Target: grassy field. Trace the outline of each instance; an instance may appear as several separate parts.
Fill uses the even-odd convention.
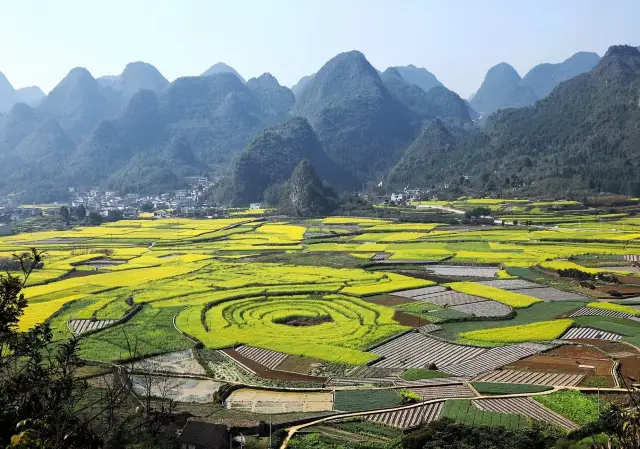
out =
[[[576,391],[561,391],[546,395],[534,396],[533,398],[550,409],[566,417],[577,424],[583,425],[595,421],[599,415],[599,410],[604,410],[608,404],[603,401],[599,402],[597,397],[593,395],[589,395]]]
[[[610,317],[595,316],[593,317],[577,317],[573,320],[579,325],[587,326],[609,332],[614,332],[626,336],[632,337],[640,334],[640,326],[630,320]]]
[[[460,229],[437,223],[406,223],[376,218],[332,217],[310,220],[262,221],[246,213],[227,219],[122,220],[97,226],[28,233],[0,237],[0,260],[33,247],[46,251],[45,265],[34,271],[24,294],[30,302],[18,325],[22,331],[49,320],[56,340],[70,337],[69,320],[120,320],[135,308],[138,312],[128,321],[80,338],[83,358],[109,361],[194,347],[195,343],[181,332],[212,349],[248,344],[327,362],[362,365],[376,357],[364,349],[406,329],[394,320],[394,309],[364,301],[365,297],[436,285],[434,281],[414,275],[422,270],[420,262],[452,258],[446,263],[503,266],[496,277],[505,279],[512,275],[539,278],[539,265],[552,269],[576,266],[601,272],[597,259],[623,264],[625,254],[640,254],[639,221],[633,217],[608,217],[625,224],[625,230],[565,227],[554,229],[511,227]],[[559,316],[584,305],[586,301],[542,302],[532,296],[470,282],[450,282],[451,289],[504,303],[516,309],[513,319],[493,321],[479,320],[452,307],[434,305],[418,301],[395,307],[397,311],[416,316],[416,325],[447,321],[436,335],[452,339],[471,338],[484,344],[498,336],[498,343],[516,341],[500,328],[552,321]],[[532,215],[558,217],[557,207],[571,207],[563,203],[536,204],[524,200],[466,199],[445,203],[466,210],[480,205]],[[581,317],[575,322],[617,331],[631,339],[638,335],[633,322],[604,317]],[[518,342],[555,335],[564,322],[556,321],[549,325],[555,332],[541,332],[545,323],[522,329]],[[411,261],[398,266],[371,266],[371,258],[379,252],[386,252],[390,259]],[[287,326],[286,321],[294,316],[312,320],[328,316],[328,321],[310,326]],[[637,314],[637,309],[601,302],[593,306]],[[462,334],[487,329],[490,337],[481,333]]]
[[[389,408],[400,405],[402,401],[400,396],[396,390],[339,390],[335,392],[334,406],[334,410],[348,412],[352,411],[371,410],[376,409]]]

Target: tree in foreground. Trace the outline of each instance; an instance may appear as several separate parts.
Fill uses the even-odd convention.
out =
[[[142,444],[146,447],[162,447],[173,444],[170,434],[158,439],[160,431],[170,420],[175,404],[169,399],[176,384],[171,378],[153,379],[153,388],[159,390],[161,411],[153,410],[149,398],[144,416],[133,412],[140,403],[132,393],[132,373],[135,367],[116,367],[102,376],[100,388],[93,388],[76,376],[84,363],[77,355],[78,341],[75,337],[65,341],[55,341],[48,323],[39,324],[24,332],[19,331],[18,324],[28,305],[23,289],[31,273],[42,264],[43,254],[32,248],[30,253],[15,256],[24,276],[0,275],[0,448],[15,449],[81,449],[127,447],[128,443]],[[135,360],[137,351],[135,341],[131,345],[127,341],[130,357]]]
[[[25,332],[18,331],[17,324],[27,305],[23,289],[31,273],[41,261],[43,255],[34,249],[29,253],[17,256],[25,276],[0,275],[0,446],[11,448],[88,448],[101,447],[101,441],[77,413],[80,401],[86,388],[86,384],[76,379],[74,374],[81,364],[76,354],[77,340],[73,339],[53,347],[51,330],[47,324],[40,324]]]

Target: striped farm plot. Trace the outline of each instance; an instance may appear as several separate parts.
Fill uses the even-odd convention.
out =
[[[412,332],[402,335],[370,351],[384,358],[371,366],[379,367],[423,368],[434,362],[438,367],[466,362],[487,351],[487,349],[450,343],[426,334]]]
[[[422,387],[409,387],[408,390],[422,397],[424,401],[439,399],[456,398],[469,398],[477,396],[466,384],[456,384],[454,385],[428,386]]]
[[[514,290],[536,288],[540,288],[541,285],[528,281],[521,279],[497,279],[495,280],[478,282],[484,285],[502,289],[507,290]]]
[[[510,414],[520,414],[536,420],[544,422],[561,427],[568,430],[573,430],[578,428],[579,426],[561,415],[551,410],[534,400],[528,397],[516,397],[512,398],[483,399],[472,401],[473,405],[480,410]]]
[[[260,348],[246,345],[243,345],[235,348],[235,351],[245,357],[270,369],[274,369],[286,359],[288,355],[277,351]]]
[[[621,339],[622,335],[612,332],[608,332],[593,328],[589,327],[575,327],[570,329],[560,338],[565,340],[578,339],[593,339],[611,341],[616,341]]]
[[[444,401],[424,405],[395,411],[371,414],[364,416],[366,420],[379,424],[397,428],[404,430],[410,429],[439,419],[444,403]]]
[[[602,316],[607,317],[628,319],[633,321],[640,322],[640,317],[632,315],[627,313],[621,312],[598,308],[592,307],[582,307],[570,315],[570,317],[593,316]]]
[[[364,365],[360,365],[346,371],[345,372],[346,377],[365,378],[397,378],[402,374],[404,370],[400,368],[382,368]]]
[[[425,267],[426,271],[435,275],[448,276],[473,277],[482,277],[491,278],[495,277],[498,270],[498,268],[492,267],[459,266],[437,265],[430,265]]]
[[[89,331],[101,329],[115,323],[117,320],[110,319],[108,320],[79,319],[78,319],[73,320],[69,320],[68,325],[69,323],[70,328],[75,335],[80,335]]]
[[[429,294],[425,294],[414,296],[413,299],[440,306],[454,306],[478,302],[485,301],[485,298],[480,297],[454,291],[442,291]]]
[[[444,307],[448,307],[459,312],[479,317],[504,317],[512,314],[512,308],[496,301],[488,300],[484,298],[455,291],[446,290],[430,294],[415,296],[413,299]]]
[[[458,376],[476,376],[484,372],[494,370],[504,365],[515,362],[521,359],[549,349],[551,346],[532,343],[522,343],[518,344],[494,348],[481,352],[474,357],[460,363],[437,366],[441,371]]]
[[[451,307],[451,309],[477,317],[506,317],[512,314],[513,310],[511,307],[493,300],[488,300],[479,302],[463,304]]]
[[[585,376],[581,374],[555,373],[528,371],[510,370],[497,370],[481,374],[472,380],[474,382],[487,382],[502,383],[523,384],[534,385],[557,386],[577,386]]]
[[[586,300],[587,298],[578,294],[550,287],[540,287],[538,288],[533,288],[517,289],[511,290],[515,293],[520,293],[540,299],[543,301],[575,301]]]
[[[431,286],[422,288],[407,290],[397,292],[393,292],[393,295],[398,296],[402,296],[408,298],[414,298],[419,296],[426,295],[443,292],[447,291],[447,289],[443,287],[439,286]]]
[[[376,261],[386,260],[388,258],[393,254],[386,252],[378,252],[380,253],[376,253],[373,257],[372,255],[371,260]]]
[[[438,331],[442,329],[442,327],[436,324],[431,323],[419,327],[416,329],[420,332],[425,333],[429,333]]]

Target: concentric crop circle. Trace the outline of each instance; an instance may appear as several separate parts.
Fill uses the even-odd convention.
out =
[[[221,348],[244,344],[266,348],[292,354],[316,357],[327,360],[351,363],[364,363],[374,358],[373,354],[362,352],[367,346],[406,329],[393,320],[394,310],[367,302],[358,298],[341,295],[332,294],[323,296],[263,296],[229,300],[212,305],[200,315],[205,324],[197,336],[208,347]],[[282,322],[286,317],[331,317],[330,321],[311,326],[291,326]]]

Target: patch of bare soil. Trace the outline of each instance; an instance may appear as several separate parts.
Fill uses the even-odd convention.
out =
[[[373,298],[367,298],[366,301],[385,306],[392,307],[413,302],[416,302],[410,298],[405,297],[401,296],[387,295],[382,296],[378,296]]]
[[[65,279],[89,276],[102,273],[101,271],[93,270],[73,270],[68,273],[62,276],[60,279]]]
[[[586,346],[576,345],[564,345],[541,354],[531,356],[505,366],[506,369],[532,370],[537,371],[561,373],[582,374],[586,376],[585,381],[592,377],[606,378],[608,386],[616,386],[611,374],[614,362],[597,349]]]
[[[221,350],[243,365],[255,372],[260,377],[267,379],[289,381],[310,382],[323,383],[328,379],[324,377],[319,377],[268,369],[265,366],[258,363],[245,357],[233,349],[225,349]]]
[[[297,327],[302,327],[313,326],[329,322],[334,322],[330,315],[323,315],[321,316],[312,317],[306,316],[291,316],[276,320],[274,322],[281,324]]]
[[[307,375],[313,375],[314,371],[316,371],[325,363],[321,360],[309,357],[305,357],[292,355],[288,355],[277,367],[279,371],[285,371]]]
[[[621,296],[631,296],[640,295],[640,286],[621,285],[617,285],[613,284],[614,285],[597,286],[596,290],[603,293],[607,293],[613,296],[619,296],[614,292],[616,292]]]
[[[405,312],[396,310],[394,314],[393,319],[399,324],[404,326],[415,327],[419,327],[429,323],[429,321],[417,316],[409,314]]]
[[[640,285],[640,277],[632,276],[616,276],[618,280],[621,284],[627,284]]]
[[[633,346],[620,342],[593,340],[587,341],[595,346],[596,346],[604,351],[610,356],[617,360],[620,364],[618,370],[624,379],[625,383],[629,386],[640,382],[640,351]]]

